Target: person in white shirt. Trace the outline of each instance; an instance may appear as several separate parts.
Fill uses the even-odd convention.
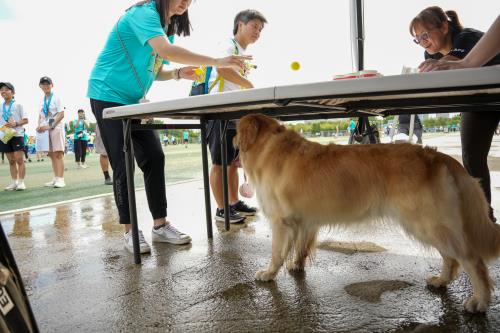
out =
[[[12,181],[13,182],[4,189],[9,191],[16,190],[25,190],[26,188],[24,181],[26,170],[25,172],[24,153],[24,130],[23,125],[27,124],[28,120],[24,112],[23,106],[14,99],[15,90],[14,86],[8,82],[0,82],[0,92],[3,99],[0,122],[0,128],[5,128],[14,130],[15,132],[14,136],[6,142],[4,140],[0,141],[0,152],[5,153],[8,159]]]
[[[49,77],[45,76],[40,79],[39,86],[43,92],[44,96],[40,104],[39,110],[40,110],[37,131],[39,133],[43,133],[48,131],[49,141],[48,155],[51,159],[54,176],[53,180],[45,184],[46,187],[60,188],[65,187],[64,174],[64,161],[65,141],[63,124],[64,112],[60,99],[52,92],[53,84],[52,80]]]
[[[248,46],[258,41],[262,30],[267,21],[263,14],[255,10],[244,10],[237,14],[234,20],[233,38],[227,40],[222,48],[224,56],[233,55],[244,55]],[[236,162],[238,153],[234,148],[232,142],[236,134],[235,122],[230,122],[226,134],[227,143],[228,179],[229,200],[230,206],[229,219],[230,223],[237,223],[243,221],[245,217],[255,215],[257,208],[251,207],[238,198],[238,167]],[[208,140],[212,162],[212,167],[210,171],[210,185],[217,204],[215,221],[224,221],[222,178],[222,157],[221,148],[220,121],[211,121],[207,126],[211,128]],[[213,94],[230,91],[254,88],[253,84],[247,79],[249,72],[257,66],[248,64],[239,71],[229,68],[213,68],[208,83],[211,88],[209,93]]]

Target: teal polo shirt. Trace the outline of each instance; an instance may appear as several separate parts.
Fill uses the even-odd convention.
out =
[[[136,77],[118,37],[115,24],[109,35],[104,48],[99,55],[89,78],[87,96],[92,99],[123,104],[136,104],[143,96],[143,91]],[[129,9],[120,19],[118,25],[119,34],[126,48],[140,80],[146,92],[149,90],[160,68],[159,64],[164,63],[163,59],[152,56],[153,50],[147,42],[154,37],[165,36],[165,32],[161,24],[160,17],[154,1],[140,6],[135,6]]]

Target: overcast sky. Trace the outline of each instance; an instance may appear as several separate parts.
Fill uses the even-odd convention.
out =
[[[38,84],[39,78],[46,75],[54,79],[54,90],[60,97],[67,109],[66,122],[76,117],[76,110],[82,107],[93,120],[86,93],[89,74],[110,30],[124,10],[137,1],[123,0],[0,0],[0,28],[3,38],[0,54],[0,81],[10,81],[16,86],[16,100],[24,106],[29,115],[28,134],[33,135],[37,117],[37,106],[42,97]],[[256,87],[329,80],[335,75],[352,71],[349,13],[349,0],[195,0],[189,9],[193,30],[190,37],[177,39],[176,44],[207,55],[218,55],[217,43],[232,36],[233,18],[238,11],[249,8],[261,11],[269,21],[264,30],[258,43],[249,47],[248,52],[254,56],[254,62],[258,67],[250,77]],[[500,0],[480,0],[474,1],[456,0],[431,1],[365,0],[365,68],[377,70],[385,75],[399,74],[403,65],[416,67],[423,58],[423,50],[412,42],[408,29],[409,22],[421,10],[430,5],[440,5],[444,10],[453,9],[457,11],[464,25],[485,31],[500,12]],[[147,97],[152,101],[184,97],[188,94],[190,82],[156,82]],[[301,65],[300,71],[292,71],[289,64],[297,60]]]

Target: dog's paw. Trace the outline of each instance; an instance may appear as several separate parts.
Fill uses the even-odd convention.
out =
[[[261,281],[271,281],[275,278],[276,274],[266,269],[265,270],[261,270],[256,273],[255,278],[256,280]]]
[[[286,266],[288,271],[291,272],[299,272],[304,271],[304,265],[303,263],[293,262],[288,262]]]
[[[464,301],[464,307],[467,312],[472,313],[482,313],[487,312],[489,306],[489,302],[482,300],[475,296],[470,297]]]
[[[449,281],[444,280],[441,276],[430,276],[432,277],[428,277],[426,280],[427,285],[436,288],[441,288],[446,287],[449,282]]]

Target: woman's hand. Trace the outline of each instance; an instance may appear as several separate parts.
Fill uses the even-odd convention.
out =
[[[251,55],[233,55],[223,58],[219,58],[215,59],[216,61],[216,67],[229,67],[237,69],[245,69],[246,65],[245,66],[245,61],[254,59]]]
[[[188,66],[180,68],[179,69],[179,78],[180,78],[193,81],[198,79],[198,77],[195,71],[198,67],[194,66]]]
[[[9,128],[13,128],[16,127],[16,122],[11,118],[13,117],[9,118],[8,122],[5,123],[5,126]]]
[[[42,133],[46,131],[51,129],[50,126],[46,125],[42,126],[40,126],[36,128],[36,131],[40,133]]]
[[[421,72],[428,72],[433,71],[436,66],[439,62],[438,60],[434,59],[427,59],[418,66],[418,71]]]
[[[439,70],[457,69],[469,67],[465,65],[464,61],[454,56],[448,55],[438,60],[432,59],[428,59],[421,63],[418,68],[420,72],[429,72]]]

